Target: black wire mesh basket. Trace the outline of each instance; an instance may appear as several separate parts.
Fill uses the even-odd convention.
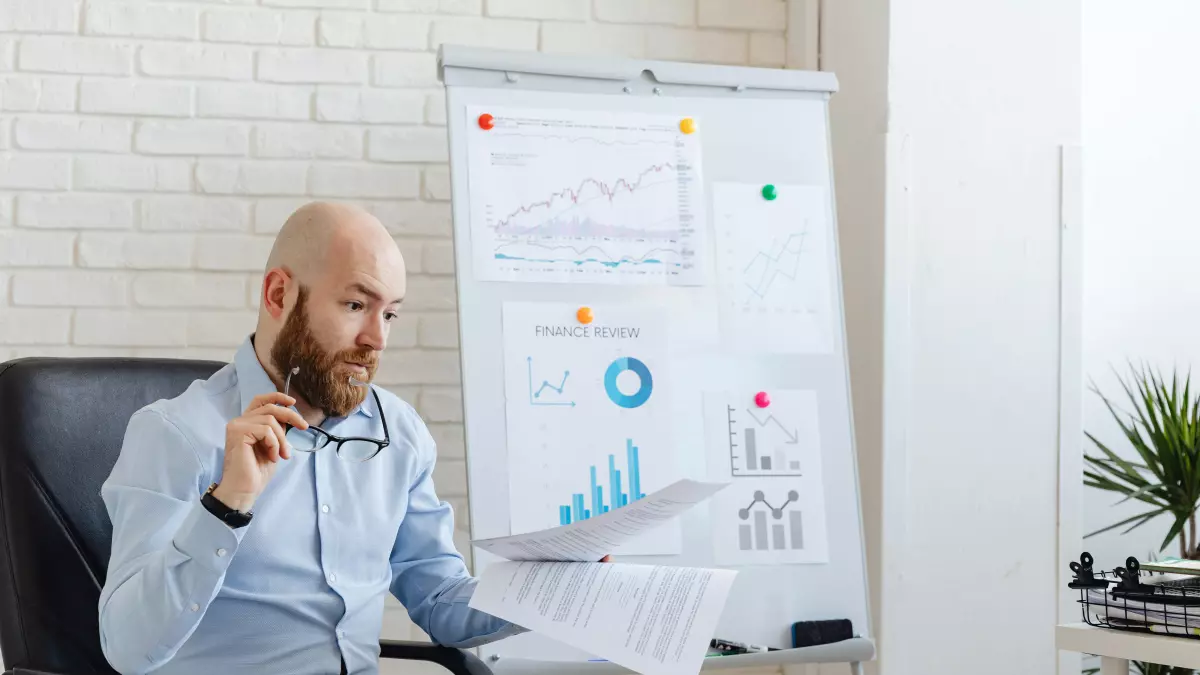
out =
[[[1089,625],[1106,628],[1200,639],[1200,576],[1165,574],[1143,570],[1135,557],[1128,558],[1124,567],[1118,567],[1111,571],[1093,571],[1091,554],[1084,552],[1079,561],[1069,564],[1075,579],[1067,586],[1078,591],[1083,620]]]

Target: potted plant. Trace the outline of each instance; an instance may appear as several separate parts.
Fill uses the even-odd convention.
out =
[[[1096,456],[1085,455],[1085,482],[1087,486],[1124,495],[1121,502],[1136,500],[1148,505],[1144,512],[1086,535],[1091,536],[1127,525],[1126,533],[1143,525],[1159,515],[1169,514],[1174,522],[1163,539],[1160,550],[1164,550],[1176,536],[1180,537],[1180,558],[1200,558],[1197,539],[1196,511],[1200,501],[1200,399],[1192,400],[1188,376],[1184,375],[1182,389],[1174,373],[1168,386],[1161,374],[1131,367],[1129,379],[1118,377],[1132,407],[1132,411],[1121,411],[1093,385],[1092,390],[1101,398],[1139,458],[1136,462],[1123,458],[1090,433],[1084,432],[1102,455]]]
[[[1147,511],[1086,535],[1091,536],[1127,525],[1126,533],[1163,514],[1170,514],[1174,520],[1159,549],[1164,551],[1174,537],[1179,536],[1180,558],[1200,558],[1200,544],[1197,540],[1196,510],[1200,502],[1200,401],[1191,398],[1189,376],[1184,375],[1182,392],[1176,374],[1172,375],[1169,389],[1161,374],[1144,369],[1136,370],[1131,366],[1129,379],[1118,377],[1133,411],[1121,411],[1093,385],[1092,390],[1100,397],[1139,457],[1139,461],[1130,461],[1121,457],[1089,432],[1084,433],[1103,455],[1085,457],[1085,485],[1123,495],[1121,503],[1135,499],[1148,505]],[[1194,675],[1194,670],[1140,662],[1131,662],[1131,671],[1144,675]]]

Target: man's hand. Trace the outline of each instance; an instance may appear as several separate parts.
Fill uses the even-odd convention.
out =
[[[227,423],[222,480],[212,495],[228,507],[244,512],[249,511],[275,472],[279,459],[290,459],[291,453],[285,439],[284,424],[307,430],[308,424],[296,411],[286,407],[295,404],[295,399],[277,391],[255,397],[242,416]]]
[[[599,562],[605,563],[612,562],[611,559],[611,554],[604,556]]]

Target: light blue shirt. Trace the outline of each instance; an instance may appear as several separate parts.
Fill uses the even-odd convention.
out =
[[[337,674],[343,658],[349,673],[376,673],[385,593],[391,590],[420,628],[441,644],[468,647],[515,634],[523,629],[467,607],[475,585],[453,543],[453,516],[450,506],[437,498],[431,477],[435,461],[435,442],[413,408],[386,390],[377,389],[392,443],[373,459],[358,464],[339,459],[331,447],[283,460],[254,507],[251,524],[233,530],[200,505],[202,493],[222,476],[225,428],[257,395],[276,391],[247,338],[232,362],[204,381],[196,381],[178,398],[157,401],[131,416],[119,458],[101,492],[113,525],[112,553],[99,604],[100,642],[108,661],[121,673]],[[370,396],[345,418],[328,419],[320,426],[339,436],[384,437],[374,398]]]

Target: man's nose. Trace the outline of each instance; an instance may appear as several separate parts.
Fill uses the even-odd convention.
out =
[[[387,333],[386,322],[382,316],[375,316],[369,320],[367,326],[360,332],[358,342],[359,346],[368,347],[376,351],[383,351],[386,346]]]

